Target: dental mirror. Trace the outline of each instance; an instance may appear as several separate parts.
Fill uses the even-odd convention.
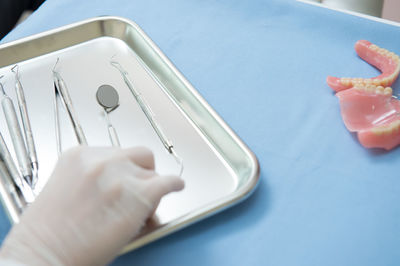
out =
[[[109,137],[112,144],[114,146],[120,147],[120,144],[119,139],[117,133],[115,129],[111,123],[108,115],[111,111],[115,110],[119,105],[119,95],[115,88],[109,85],[103,85],[98,88],[96,95],[97,102],[103,107],[108,130]]]
[[[110,112],[117,108],[119,105],[119,97],[118,93],[115,89],[115,88],[109,85],[103,85],[98,88],[96,95],[97,100],[100,105],[108,112]]]

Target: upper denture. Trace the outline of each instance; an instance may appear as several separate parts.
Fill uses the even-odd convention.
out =
[[[326,79],[328,84],[334,91],[340,91],[345,90],[351,88],[356,85],[366,85],[385,86],[383,87],[391,86],[398,76],[400,71],[400,61],[399,56],[394,53],[387,50],[379,47],[365,40],[359,40],[355,45],[355,49],[358,55],[365,61],[379,69],[383,73],[377,77],[369,78],[339,78],[330,76]]]

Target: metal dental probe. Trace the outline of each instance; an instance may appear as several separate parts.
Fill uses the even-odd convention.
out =
[[[23,210],[24,206],[17,190],[12,181],[5,165],[0,157],[0,187],[1,201],[8,211],[8,214],[11,221],[17,222],[19,221],[19,217]]]
[[[29,202],[33,201],[34,196],[32,191],[31,189],[26,182],[21,176],[17,169],[17,168],[5,142],[0,132],[0,161],[3,161],[14,184],[19,188],[23,195],[25,199]]]
[[[19,68],[17,64],[11,69],[15,76],[15,89],[18,101],[19,108],[22,122],[25,134],[25,139],[33,173],[32,181],[32,185],[34,188],[37,182],[38,174],[38,162],[37,155],[30,122],[24,91],[21,82],[20,83]]]
[[[64,81],[61,76],[55,69],[59,60],[58,58],[57,61],[53,69],[54,85],[55,84],[57,90],[60,95],[69,116],[70,120],[72,124],[79,144],[82,145],[87,145],[87,141],[82,128],[77,118],[77,116],[75,110],[73,106],[71,97],[70,97],[68,89]]]
[[[139,105],[143,112],[146,116],[151,125],[166,149],[175,159],[180,166],[179,176],[181,176],[183,172],[184,168],[183,164],[183,160],[175,151],[172,143],[166,136],[161,127],[156,120],[155,116],[150,107],[145,101],[142,97],[140,93],[136,90],[132,83],[129,79],[127,75],[128,74],[122,67],[118,62],[111,60],[111,65],[115,67],[120,73],[123,77],[125,83],[128,87]]]
[[[61,135],[60,129],[59,114],[59,108],[58,104],[59,96],[58,91],[55,84],[54,85],[54,115],[55,129],[55,133],[57,149],[58,156],[59,158],[62,152]]]
[[[119,106],[119,96],[117,91],[112,86],[108,85],[103,85],[98,88],[96,95],[97,102],[102,106],[104,111],[106,123],[107,123],[108,131],[110,140],[113,146],[120,147],[120,143],[117,132],[111,123],[108,114]]]
[[[5,115],[7,124],[17,158],[22,175],[28,183],[30,185],[32,185],[32,172],[30,160],[29,160],[24,141],[19,124],[14,106],[12,100],[6,94],[2,83],[0,83],[0,88],[3,95],[1,102],[4,114]]]

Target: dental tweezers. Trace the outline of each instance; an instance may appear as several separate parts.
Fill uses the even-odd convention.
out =
[[[130,80],[127,73],[120,64],[121,63],[111,60],[111,65],[115,67],[119,71],[123,78],[125,83],[129,89],[139,105],[141,109],[147,118],[157,135],[167,151],[175,158],[176,162],[180,165],[180,169],[179,176],[181,176],[183,172],[184,168],[183,163],[183,159],[177,154],[171,141],[166,136],[158,122],[156,121],[155,116],[150,107],[142,96],[134,86]]]

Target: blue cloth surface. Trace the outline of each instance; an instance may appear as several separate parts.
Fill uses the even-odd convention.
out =
[[[400,148],[388,152],[364,149],[353,135],[346,130],[340,116],[338,101],[325,81],[327,75],[369,77],[379,74],[377,70],[358,58],[353,48],[357,40],[364,39],[400,54],[400,28],[294,1],[284,0],[169,0],[112,0],[48,0],[42,7],[2,41],[9,41],[98,15],[114,15],[128,18],[139,24],[204,97],[257,155],[261,166],[261,181],[257,190],[248,200],[228,210],[117,259],[112,265],[269,265],[273,266],[310,265],[336,266],[341,265],[400,265],[400,175],[396,170],[400,162]],[[2,239],[10,228],[3,213],[0,219],[0,230]],[[398,82],[394,86],[397,93]]]

